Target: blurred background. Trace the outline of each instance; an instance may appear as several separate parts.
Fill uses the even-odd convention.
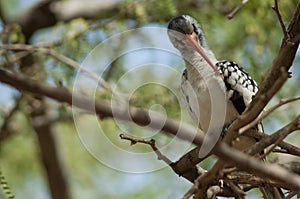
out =
[[[1,37],[0,44],[28,44],[48,48],[77,62],[83,67],[106,80],[114,90],[130,97],[129,103],[134,106],[157,111],[171,118],[192,123],[183,104],[180,88],[181,73],[184,68],[184,63],[168,39],[166,29],[168,21],[175,16],[187,13],[197,19],[202,25],[208,44],[218,58],[235,61],[244,68],[259,83],[277,55],[283,35],[278,19],[272,8],[273,0],[249,1],[232,20],[228,20],[227,15],[242,1],[238,0],[192,0],[182,1],[174,0],[76,1],[0,0],[0,27]],[[94,199],[105,198],[150,198],[161,199],[182,197],[192,184],[186,180],[179,177],[153,154],[150,147],[140,144],[130,146],[129,142],[120,139],[119,134],[123,133],[142,138],[154,138],[163,152],[174,161],[194,146],[150,129],[110,119],[99,120],[94,116],[49,99],[22,93],[4,84],[0,84],[0,168],[16,198],[48,199],[54,198],[55,180],[63,179],[60,183],[64,197],[77,199],[82,198]],[[0,67],[15,71],[55,86],[63,86],[77,93],[100,99],[113,99],[112,95],[90,78],[49,55],[28,50],[6,53],[0,52]],[[299,113],[299,101],[280,108],[263,121],[266,132],[271,133],[293,120]],[[299,95],[300,73],[300,56],[298,52],[291,71],[293,75],[267,106],[275,105],[281,98],[290,98]],[[288,25],[298,0],[279,1],[280,10],[284,21]],[[299,130],[288,137],[287,141],[299,146]],[[288,156],[279,156],[271,155],[270,159],[284,162],[292,159]],[[215,159],[211,157],[200,165],[208,169]],[[132,159],[127,153],[115,152],[115,148],[136,155]],[[246,198],[258,198],[254,189]],[[57,162],[56,166],[45,164],[45,161]],[[107,142],[112,143],[113,147],[106,147]],[[5,197],[0,189],[0,199]],[[58,172],[48,170],[55,167]],[[43,125],[37,124],[36,120],[41,121]]]

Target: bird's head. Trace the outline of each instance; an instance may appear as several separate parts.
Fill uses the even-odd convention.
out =
[[[168,25],[168,33],[170,40],[176,49],[177,48],[182,54],[189,53],[191,49],[192,50],[196,50],[206,61],[212,68],[216,68],[212,62],[208,57],[204,51],[209,49],[208,48],[206,44],[201,26],[195,19],[188,15],[181,15],[171,19]]]
[[[195,19],[188,15],[181,15],[175,17],[171,19],[168,25],[168,34],[170,39],[172,43],[176,48],[181,47],[178,45],[186,45],[186,41],[185,43],[186,36],[188,36],[194,40],[196,42],[203,48],[205,48],[206,44],[204,39],[202,30],[201,26]]]

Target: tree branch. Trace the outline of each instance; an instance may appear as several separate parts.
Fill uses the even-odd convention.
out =
[[[278,140],[279,140],[287,135],[292,132],[299,129],[300,120],[300,116],[298,116],[295,120],[288,124],[284,127],[271,135],[270,136],[266,136],[249,148],[246,152],[251,155],[253,155],[259,153],[272,144],[273,144]]]
[[[228,19],[232,19],[240,10],[246,3],[248,3],[249,0],[243,0],[239,5],[230,12],[227,16]]]
[[[0,69],[0,82],[2,82],[12,86],[19,90],[36,94],[49,97],[56,100],[60,102],[67,103],[87,111],[98,114],[103,118],[109,117],[112,118],[114,117],[126,121],[133,122],[139,125],[144,126],[149,125],[151,128],[165,131],[170,133],[182,139],[187,141],[192,142],[193,138],[196,138],[195,144],[201,145],[202,141],[202,137],[201,134],[197,133],[198,130],[191,126],[186,124],[176,122],[176,121],[166,118],[160,114],[155,112],[151,112],[151,119],[149,112],[144,110],[133,107],[123,106],[114,107],[109,101],[103,100],[99,101],[95,101],[87,97],[74,94],[65,88],[61,87],[54,87],[26,77],[15,73],[12,73],[2,69]],[[113,112],[112,108],[117,108]],[[160,128],[162,125],[162,129]]]
[[[174,162],[172,167],[175,172],[179,175],[184,177],[190,181],[193,182],[196,180],[199,175],[196,165],[206,158],[212,154],[210,152],[206,157],[200,158],[199,159],[199,154],[200,146],[195,147],[195,148],[184,155],[177,161],[175,163]]]
[[[58,101],[66,103],[88,111],[93,112],[104,117],[112,117],[127,121],[133,122],[143,126],[148,125],[148,127],[162,131],[168,134],[171,134],[178,137],[178,138],[192,142],[197,145],[201,145],[203,141],[203,138],[199,132],[193,127],[187,124],[181,123],[175,121],[164,117],[157,113],[153,112],[150,115],[147,111],[131,107],[121,107],[119,106],[115,107],[108,102],[103,100],[94,102],[94,101],[84,96],[80,96],[73,94],[66,89],[60,87],[56,88],[32,79],[0,69],[0,81],[10,85],[22,91],[32,92],[32,93],[49,97]],[[264,164],[257,161],[254,157],[248,156],[238,150],[234,149],[223,143],[218,143],[213,150],[213,153],[230,164],[234,164],[241,169],[246,171],[253,172],[259,176],[266,177],[275,181],[281,181],[284,183],[289,183],[292,190],[300,190],[300,177],[294,175],[279,166],[272,164]]]
[[[291,154],[289,155],[299,156],[300,158],[300,148],[283,141],[280,144],[279,142],[279,146],[287,152],[285,153]],[[255,130],[249,130],[244,133],[247,136],[260,140],[264,138],[269,137],[271,136],[257,131]],[[275,133],[271,134],[274,135],[274,134]],[[276,139],[278,139],[277,137]]]
[[[278,4],[278,0],[274,0],[274,6],[272,6],[272,8],[275,12],[277,16],[281,26],[283,34],[284,34],[284,39],[288,40],[290,39],[285,25],[282,18],[279,8]]]
[[[253,127],[269,115],[274,111],[284,105],[295,101],[300,100],[300,96],[296,96],[298,97],[295,97],[287,99],[281,99],[279,103],[275,105],[266,111],[264,111],[261,115],[256,118],[251,122],[243,127],[239,129],[239,133],[240,135],[244,133],[246,131]]]
[[[128,140],[132,143],[130,144],[133,145],[137,143],[143,143],[149,145],[153,150],[156,153],[158,160],[161,160],[165,162],[166,164],[171,166],[173,162],[167,157],[161,153],[159,149],[156,146],[155,141],[154,139],[148,140],[138,138],[134,138],[124,134],[120,134],[120,138],[126,140]]]
[[[121,134],[120,133],[120,138],[125,140],[129,140],[131,143],[131,145],[133,145],[137,143],[141,143],[149,145],[153,150],[156,153],[158,160],[162,160],[163,161],[169,166],[178,174],[175,169],[174,167],[175,165],[171,160],[161,153],[155,144],[155,140],[153,139],[147,140],[139,138],[134,138],[127,135]],[[193,181],[190,181],[195,184],[192,187],[186,194],[183,198],[187,198],[193,194],[198,188],[199,184],[199,181],[197,180]],[[233,194],[231,188],[227,186],[223,188],[222,192],[220,192],[221,195],[219,196],[236,196],[236,194]],[[196,173],[198,173],[194,176],[200,176],[206,172],[207,171],[201,168],[202,167],[197,166],[196,169]],[[180,161],[183,165],[185,159],[180,159]]]

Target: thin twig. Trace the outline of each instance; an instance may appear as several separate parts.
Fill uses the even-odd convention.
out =
[[[251,122],[243,127],[239,129],[239,133],[240,135],[242,134],[254,126],[265,118],[269,115],[274,111],[284,105],[295,101],[300,100],[300,96],[296,96],[298,97],[295,97],[287,99],[281,99],[278,104],[275,105],[268,110],[264,112],[256,118]]]
[[[280,146],[282,150],[284,150],[290,155],[299,156],[300,158],[300,148],[291,144],[288,143],[284,141],[283,141],[278,145]],[[244,133],[244,135],[249,137],[258,139],[259,140],[263,139],[263,138],[272,136],[274,133],[272,135],[268,135],[261,132],[255,131],[257,130],[252,130],[250,129]]]
[[[300,117],[298,117],[295,122],[294,126],[291,126],[287,131],[280,135],[280,136],[269,150],[262,155],[261,156],[262,159],[272,152],[283,140],[283,139],[291,133],[295,131],[295,130],[299,130],[300,121]]]
[[[284,137],[290,133],[294,131],[299,129],[299,124],[300,116],[298,116],[298,117],[288,124],[282,128],[271,135],[267,136],[266,136],[252,146],[248,149],[247,148],[246,153],[251,154],[249,155],[254,155],[262,151],[267,147],[274,143],[283,136]],[[279,146],[279,143],[278,144]]]
[[[232,19],[238,12],[246,3],[248,3],[249,0],[244,0],[235,8],[233,8],[235,9],[231,11],[227,16],[228,19]]]
[[[169,158],[162,154],[158,148],[156,147],[155,140],[153,139],[147,140],[139,138],[134,138],[124,134],[120,134],[120,138],[125,140],[129,140],[131,143],[131,145],[133,145],[137,143],[143,143],[148,145],[151,146],[151,147],[156,154],[158,159],[158,160],[162,160],[163,161],[167,164],[169,165],[173,163]]]
[[[278,0],[274,0],[274,4],[276,5],[272,6],[272,8],[275,12],[277,16],[281,26],[284,36],[284,37],[286,40],[290,40],[290,38],[285,25],[282,18],[279,8],[278,4]]]

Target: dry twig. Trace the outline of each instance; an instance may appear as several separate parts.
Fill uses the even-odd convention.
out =
[[[281,26],[283,34],[284,34],[284,39],[288,40],[289,42],[290,38],[285,25],[282,18],[279,8],[278,4],[278,0],[274,0],[274,4],[276,5],[272,6],[272,8],[275,12],[277,16]]]
[[[300,100],[300,96],[296,96],[298,97],[295,97],[287,99],[281,99],[278,104],[275,105],[266,111],[261,114],[261,115],[256,118],[251,122],[243,127],[239,129],[239,135],[243,134],[246,131],[253,127],[258,123],[268,116],[274,111],[284,105],[295,101]]]
[[[231,11],[227,16],[228,19],[232,19],[240,10],[246,3],[248,3],[249,0],[244,0],[235,8],[233,8],[235,9]]]
[[[287,153],[291,155],[298,156],[300,157],[300,148],[286,142],[282,141],[278,146],[279,146]],[[265,138],[270,136],[272,135],[268,135],[261,132],[259,132],[255,130],[249,130],[245,132],[244,135],[261,140],[263,138]],[[272,136],[275,136],[273,132]],[[277,140],[278,138],[278,137],[276,138]],[[276,139],[275,138],[271,138],[274,139]]]
[[[290,133],[298,129],[299,129],[299,124],[300,116],[297,117],[297,118],[290,123],[285,126],[276,132],[271,135],[267,136],[266,136],[259,141],[246,151],[247,154],[254,155],[259,153],[262,151],[267,147],[274,143],[282,137],[284,137]],[[278,142],[277,146],[279,144]]]
[[[147,140],[139,138],[134,138],[124,134],[120,134],[120,138],[125,140],[129,140],[131,143],[131,145],[133,145],[137,143],[143,143],[149,145],[153,150],[156,153],[158,160],[163,160],[166,164],[171,165],[173,163],[169,158],[162,154],[158,148],[156,147],[155,140],[153,139]]]

